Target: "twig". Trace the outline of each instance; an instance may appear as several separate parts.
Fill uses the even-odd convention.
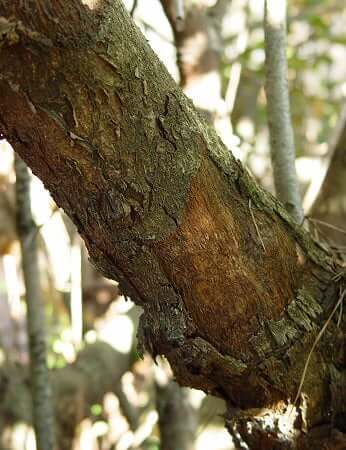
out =
[[[338,272],[332,277],[332,279],[335,283],[336,282],[340,281],[345,275],[345,272],[346,271],[342,270]]]
[[[251,203],[251,199],[249,199],[249,208],[252,219],[258,236],[264,250],[266,253],[266,249],[260,233],[252,210]]]
[[[185,12],[184,8],[184,4],[183,0],[175,0],[176,20],[176,29],[178,32],[183,30],[184,26]]]
[[[297,393],[295,399],[293,403],[293,406],[295,406],[301,394],[302,389],[306,376],[307,371],[310,361],[313,352],[321,338],[328,326],[331,320],[338,308],[342,303],[346,293],[346,287],[341,294],[337,302],[328,318],[320,331],[317,336],[312,346],[304,366],[304,369],[302,375]]]
[[[38,450],[51,450],[56,449],[54,427],[54,417],[50,379],[46,359],[46,343],[45,316],[40,279],[38,257],[37,235],[31,209],[30,182],[30,174],[24,161],[16,153],[15,158],[16,186],[16,225],[21,248],[22,271],[24,280],[27,311],[27,325],[29,340],[32,397],[33,403],[33,421]]]
[[[318,219],[310,218],[308,216],[308,220],[314,223],[316,223],[324,226],[339,232],[345,234],[346,234],[346,229],[338,227],[332,224]]]
[[[131,18],[132,17],[133,17],[138,4],[138,0],[134,0],[133,3],[132,7],[130,11]]]
[[[225,96],[226,110],[226,114],[229,115],[231,114],[233,110],[240,81],[241,71],[242,71],[242,67],[240,62],[235,62],[231,67],[229,80]]]

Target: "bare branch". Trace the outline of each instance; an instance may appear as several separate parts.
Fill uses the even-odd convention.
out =
[[[303,221],[304,216],[295,165],[295,153],[294,136],[291,122],[287,74],[286,45],[286,0],[265,0],[265,16],[264,20],[266,65],[266,90],[272,162],[275,188],[277,196],[283,203],[292,216],[300,225]]]
[[[16,180],[17,222],[17,228],[21,246],[22,256],[22,264],[26,293],[27,317],[30,351],[30,363],[32,378],[32,392],[33,402],[34,424],[38,450],[55,450],[54,420],[51,389],[48,370],[46,362],[46,347],[44,307],[42,302],[39,275],[37,244],[37,230],[32,218],[30,192],[30,175],[25,163],[17,155],[15,159]]]

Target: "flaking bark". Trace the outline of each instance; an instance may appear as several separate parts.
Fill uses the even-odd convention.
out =
[[[279,417],[295,397],[307,356],[318,332],[336,303],[344,271],[335,264],[329,253],[297,226],[279,202],[261,190],[222,144],[213,131],[199,116],[152,51],[119,0],[100,2],[93,11],[78,1],[37,1],[35,10],[25,2],[23,8],[9,0],[0,0],[1,29],[0,72],[0,130],[28,163],[76,224],[95,264],[109,277],[119,280],[123,291],[144,308],[138,333],[142,345],[152,353],[167,355],[179,382],[224,397],[230,410],[247,409],[247,417],[255,417],[264,409]],[[303,431],[312,429],[324,422],[336,423],[345,412],[341,386],[345,377],[344,343],[333,320],[312,358],[304,385],[303,396],[294,413],[294,432],[279,431],[281,421],[271,421],[274,434],[282,432],[289,448],[295,448]],[[344,318],[340,329],[345,330]]]

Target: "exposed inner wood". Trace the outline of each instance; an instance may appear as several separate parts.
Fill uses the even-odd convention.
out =
[[[57,202],[74,221],[89,250],[93,262],[106,275],[119,281],[124,291],[144,308],[139,333],[141,344],[154,355],[166,354],[180,382],[225,397],[230,407],[283,409],[295,397],[306,359],[316,336],[337,300],[343,280],[335,281],[332,277],[343,270],[334,263],[329,253],[295,224],[277,201],[261,190],[222,144],[213,131],[195,112],[193,107],[173,81],[131,21],[120,0],[101,2],[104,6],[92,11],[78,1],[37,1],[38,9],[32,8],[25,0],[23,9],[11,0],[0,0],[0,131],[42,180]],[[300,406],[306,429],[345,412],[345,402],[340,402],[345,371],[344,343],[334,320],[310,361]],[[344,318],[340,329],[346,329]]]

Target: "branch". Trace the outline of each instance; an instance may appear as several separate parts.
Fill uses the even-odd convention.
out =
[[[26,293],[27,317],[27,322],[29,339],[30,361],[32,384],[34,426],[38,450],[55,450],[54,420],[51,389],[46,359],[45,317],[39,275],[36,227],[34,223],[31,210],[30,187],[30,176],[26,163],[16,156],[15,160],[16,182],[17,222],[17,229],[21,246],[22,260],[22,266]]]
[[[133,4],[131,9],[130,12],[131,17],[133,17],[138,4],[138,0],[133,0]]]
[[[300,225],[303,221],[304,216],[295,165],[295,154],[294,137],[290,115],[289,97],[287,77],[286,42],[286,0],[266,0],[264,24],[265,33],[266,73],[266,91],[272,162],[275,188],[277,196],[283,203],[292,216]]]
[[[223,18],[226,14],[229,9],[230,9],[232,2],[231,0],[217,0],[215,4],[211,7],[209,8],[208,13],[209,15],[214,17],[215,18],[221,23]]]

